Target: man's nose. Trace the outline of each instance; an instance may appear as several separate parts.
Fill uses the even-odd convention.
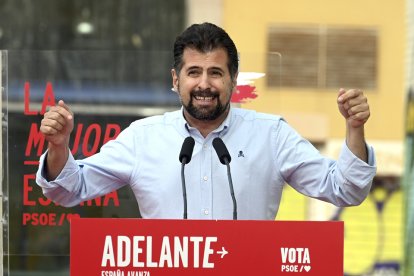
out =
[[[207,73],[203,73],[200,77],[199,79],[198,88],[199,90],[203,90],[210,89],[211,87],[210,79]]]

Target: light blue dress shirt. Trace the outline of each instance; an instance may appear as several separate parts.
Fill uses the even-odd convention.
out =
[[[189,219],[232,219],[233,207],[228,181],[226,165],[221,164],[212,145],[212,140],[216,137],[221,137],[228,149],[232,158],[230,165],[238,211],[238,219],[274,219],[278,210],[284,185],[287,183],[302,194],[329,202],[338,206],[358,205],[366,198],[376,171],[376,167],[373,149],[368,146],[368,164],[356,157],[348,148],[345,142],[337,162],[322,156],[308,141],[304,139],[280,117],[232,107],[231,111],[221,126],[204,138],[197,129],[190,127],[185,120],[180,110],[135,121],[114,140],[105,144],[99,153],[83,160],[76,160],[70,155],[64,169],[55,180],[48,182],[42,175],[46,153],[41,156],[39,169],[37,173],[37,182],[42,188],[45,196],[64,206],[74,206],[83,201],[104,195],[125,185],[130,185],[137,199],[141,214],[145,218],[183,218],[183,203],[181,179],[181,164],[178,159],[183,141],[190,134],[195,140],[195,145],[191,161],[185,168]]]

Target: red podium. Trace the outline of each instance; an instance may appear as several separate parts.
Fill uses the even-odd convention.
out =
[[[172,220],[120,219],[92,219],[82,218],[71,220],[70,267],[72,276],[95,275],[107,276],[164,275],[292,275],[343,276],[343,254],[344,226],[343,222],[274,221],[250,221]]]

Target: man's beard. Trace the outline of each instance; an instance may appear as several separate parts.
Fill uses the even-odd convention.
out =
[[[219,95],[220,94],[212,92],[208,90],[203,90],[199,91],[190,91],[190,102],[186,105],[182,100],[182,104],[185,110],[194,118],[198,120],[207,121],[211,121],[216,119],[226,112],[230,104],[230,96],[228,100],[224,105],[220,100]],[[213,110],[209,108],[199,107],[194,106],[193,101],[195,96],[208,97],[213,97],[213,100],[217,99],[217,104]]]

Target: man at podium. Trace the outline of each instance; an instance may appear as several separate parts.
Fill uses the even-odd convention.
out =
[[[231,95],[235,91],[238,73],[238,52],[231,38],[222,28],[210,23],[191,25],[175,40],[173,53],[175,66],[171,69],[173,90],[177,93],[182,105],[180,110],[135,121],[114,140],[105,144],[97,154],[82,160],[75,160],[69,149],[69,140],[74,124],[74,115],[69,106],[61,100],[44,115],[40,129],[48,142],[48,149],[41,157],[36,179],[45,196],[64,206],[74,206],[84,201],[103,195],[129,184],[137,199],[141,214],[145,218],[183,218],[196,219],[231,219],[235,209],[239,219],[275,219],[285,182],[302,194],[341,206],[358,205],[366,198],[376,171],[376,165],[373,149],[364,140],[364,126],[370,115],[369,105],[363,92],[358,89],[339,89],[336,104],[345,121],[346,137],[337,160],[332,160],[323,156],[279,116],[232,107],[230,103]]]

